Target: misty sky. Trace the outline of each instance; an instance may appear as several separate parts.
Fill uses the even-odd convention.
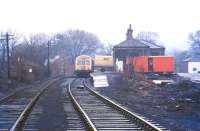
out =
[[[158,32],[161,38],[161,40],[168,49],[184,49],[188,47],[187,39],[189,33],[200,29],[200,7],[199,9],[200,1],[198,0],[0,0],[0,31],[12,30],[27,35],[42,32],[49,34],[70,29],[82,29],[96,34],[102,42],[107,43],[117,44],[125,39],[125,34],[129,24],[132,24],[134,32],[133,31],[134,36],[141,31],[151,31]]]

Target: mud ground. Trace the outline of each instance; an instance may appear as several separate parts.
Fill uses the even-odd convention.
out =
[[[155,86],[155,85],[145,81],[140,81],[130,82],[126,80],[119,74],[108,74],[108,76],[110,87],[96,88],[96,90],[109,97],[128,108],[130,110],[138,113],[155,121],[168,129],[176,131],[200,131],[200,84],[196,84],[189,81],[182,81],[178,83],[171,85],[159,86]]]

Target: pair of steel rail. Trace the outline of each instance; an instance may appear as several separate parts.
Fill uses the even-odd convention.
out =
[[[157,131],[168,130],[157,124],[152,122],[152,120],[150,123],[150,120],[147,120],[143,117],[138,115],[138,114],[131,112],[118,104],[117,103],[112,101],[108,98],[100,94],[89,87],[86,83],[86,81],[83,81],[84,88],[85,88],[90,92],[96,97],[111,107],[118,111],[122,114],[127,118],[136,123],[136,125],[140,126],[142,130],[153,131]],[[68,91],[73,103],[80,114],[84,120],[86,124],[88,130],[93,131],[97,131],[98,129],[95,125],[92,120],[86,112],[81,106],[81,102],[79,105],[79,103],[76,99],[71,90],[71,86],[69,83],[68,90]]]
[[[135,113],[129,111],[123,107],[116,103],[112,101],[108,98],[91,89],[92,88],[88,87],[85,81],[83,81],[84,88],[85,88],[94,95],[94,96],[102,101],[114,109],[118,111],[124,116],[134,122],[142,128],[142,130],[158,131],[165,130],[165,128],[157,126],[156,124],[153,124],[147,120],[143,117],[138,115]],[[15,122],[10,131],[16,131],[23,130],[23,126],[37,101],[40,97],[48,88],[51,84],[58,80],[59,79],[54,79],[46,84],[42,89],[41,91],[37,93],[33,99],[29,103],[23,111]],[[70,97],[72,101],[74,106],[84,121],[86,126],[89,131],[97,131],[98,129],[92,120],[89,116],[87,112],[83,109],[81,105],[76,99],[71,90],[71,84],[69,84],[68,87],[68,92]],[[3,101],[7,100],[10,96],[7,98],[3,99]],[[12,95],[14,95],[13,93]]]
[[[9,130],[12,131],[19,131],[23,130],[23,126],[25,122],[32,110],[37,101],[40,97],[48,88],[51,84],[58,80],[58,78],[56,79],[50,80],[45,83],[46,84],[39,86],[42,87],[43,87],[31,100],[28,104],[29,105],[26,105],[24,110],[22,111],[20,115],[14,123],[11,129]],[[1,99],[0,100],[0,104],[2,104],[8,100],[13,97],[19,92],[24,90],[26,88],[21,88],[23,89],[20,89],[3,98]]]

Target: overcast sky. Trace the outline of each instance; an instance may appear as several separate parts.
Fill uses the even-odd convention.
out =
[[[107,43],[117,44],[125,39],[125,34],[129,24],[132,24],[133,28],[133,34],[135,35],[141,31],[153,31],[159,33],[161,40],[168,49],[184,49],[188,47],[187,39],[189,33],[200,29],[200,0],[0,0],[0,31],[14,30],[15,31],[27,35],[32,33],[33,34],[39,32],[44,32],[49,34],[70,29],[81,29],[96,34],[102,42]]]

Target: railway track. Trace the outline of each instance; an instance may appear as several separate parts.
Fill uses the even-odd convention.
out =
[[[9,97],[7,100],[0,104],[0,131],[22,131],[54,130],[79,131],[83,131],[87,130],[91,131],[104,130],[108,131],[137,130],[144,130],[159,131],[165,129],[155,123],[151,122],[145,118],[128,111],[119,105],[102,96],[89,88],[81,79],[70,80],[66,79],[68,87],[67,89],[65,85],[60,87],[60,83],[63,83],[63,80],[53,79],[55,80],[48,81],[39,87],[24,90],[17,93],[13,96]],[[85,87],[77,86],[81,84]],[[47,90],[47,92],[43,92]]]
[[[75,109],[69,96],[67,92],[67,88],[65,87],[59,86],[59,83],[63,83],[63,81],[61,80],[52,85],[52,86],[45,94],[46,96],[41,97],[38,101],[34,107],[34,108],[30,114],[24,126],[23,127],[23,131],[39,131],[37,130],[46,131],[53,130],[62,131],[66,130],[67,131],[86,131],[85,123],[83,121],[76,110]],[[54,108],[45,110],[45,106],[48,106],[48,108]],[[54,95],[51,100],[51,98],[47,95]],[[49,110],[54,110],[50,112],[51,114],[49,115]],[[64,117],[56,117],[60,115],[59,114],[63,116]],[[61,95],[60,98],[54,98],[60,96],[57,95]],[[61,90],[61,94],[56,94],[60,92]],[[50,119],[48,119],[44,117],[48,117]],[[64,118],[63,122],[61,119],[63,119]],[[60,111],[58,108],[60,107]],[[61,123],[57,122],[60,121]],[[45,102],[48,101],[48,103]],[[47,99],[49,100],[44,100]]]
[[[20,89],[19,89],[11,93],[4,97],[0,99],[0,104],[4,103],[6,101],[10,98],[17,94],[19,92],[24,90],[26,88],[22,88]]]
[[[131,112],[107,98],[101,95],[93,90],[87,86],[85,82],[81,80],[74,82],[79,84],[74,84],[68,87],[69,94],[70,96],[73,101],[73,103],[83,118],[87,126],[86,126],[88,130],[97,131],[97,130],[106,131],[112,131],[133,130],[138,130],[153,131],[157,131],[166,130],[166,129],[150,120],[137,114]],[[84,85],[84,87],[81,86],[79,87],[80,84]]]
[[[87,129],[83,120],[77,111],[76,111],[68,94],[67,88],[59,86],[63,81],[67,80],[61,79],[57,79],[52,81],[49,81],[37,88],[33,88],[21,91],[16,93],[10,96],[0,104],[0,131],[36,131],[40,130],[44,131],[55,130],[62,131],[60,130],[73,131],[86,131]],[[53,114],[59,114],[63,115],[64,121],[62,121],[62,117],[54,118],[58,116]],[[56,94],[53,92],[57,92]],[[56,95],[58,96],[53,96]],[[50,114],[49,112],[50,109]]]
[[[19,89],[18,89],[4,97],[0,99],[0,104],[4,103],[6,101],[10,98],[15,96],[18,92],[25,90],[23,89],[34,87],[34,86],[29,86],[31,87],[23,87]],[[41,83],[43,82],[41,81],[37,81],[35,84],[35,87],[36,85],[37,86]]]
[[[84,122],[80,115],[77,111],[72,102],[72,100],[68,94],[67,96],[67,92],[68,92],[66,88],[65,89],[66,96],[65,94],[64,110],[66,115],[67,123],[67,129],[65,130],[70,131],[83,131],[87,130],[87,127],[86,127]]]
[[[0,131],[6,131],[10,130],[11,131],[20,130],[23,123],[27,117],[27,116],[31,110],[35,103],[42,94],[48,87],[49,85],[53,83],[56,79],[52,80],[50,80],[44,83],[40,86],[32,88],[24,89],[25,90],[20,90],[8,96],[3,99],[2,100],[0,104]]]

